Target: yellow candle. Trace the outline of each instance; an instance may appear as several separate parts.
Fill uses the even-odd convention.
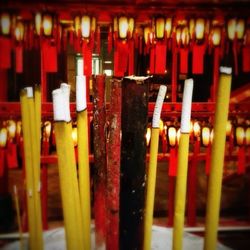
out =
[[[216,105],[215,115],[214,136],[214,140],[212,145],[211,162],[211,169],[208,186],[208,194],[206,211],[205,234],[205,238],[204,249],[209,250],[216,249],[217,239],[217,234],[219,217],[221,194],[222,178],[223,172],[224,158],[226,135],[226,128],[228,116],[228,111],[230,95],[231,81],[231,73],[232,69],[230,68],[221,67],[220,71],[221,73],[219,81],[218,91]]]
[[[58,162],[60,182],[65,228],[66,241],[67,245],[67,249],[73,250],[76,249],[83,249],[83,235],[82,216],[80,206],[80,200],[78,184],[77,179],[76,164],[75,159],[74,148],[72,136],[72,125],[70,121],[69,98],[69,94],[70,92],[68,84],[62,84],[60,89],[54,90],[53,93],[54,120],[56,121],[55,125],[56,145],[58,158]]]
[[[77,116],[78,141],[78,157],[79,179],[79,183],[80,195],[81,207],[83,219],[83,225],[84,249],[91,249],[90,227],[91,221],[91,212],[90,189],[90,180],[89,165],[88,134],[88,119],[87,110],[78,113]]]
[[[37,128],[38,118],[36,117],[35,108],[35,104],[34,100],[33,95],[31,96],[27,96],[27,103],[29,114],[29,125],[31,140],[30,148],[32,156],[33,181],[34,188],[33,192],[35,205],[36,227],[36,249],[38,250],[43,249],[43,243],[42,222],[41,208],[40,187],[40,160],[39,141]],[[40,121],[39,124],[40,126]]]
[[[78,159],[79,179],[79,183],[80,199],[82,216],[83,224],[83,233],[84,249],[91,249],[91,233],[90,229],[91,225],[91,209],[90,188],[90,184],[89,161],[89,144],[88,135],[89,137],[88,128],[88,116],[87,112],[86,91],[86,77],[82,75],[76,77],[76,104],[77,114],[78,148]]]
[[[146,198],[145,212],[144,221],[144,233],[143,250],[150,250],[151,248],[152,229],[154,204],[155,188],[156,179],[157,163],[158,148],[159,138],[160,117],[163,101],[165,97],[167,87],[162,85],[159,90],[154,111],[152,125],[152,131],[150,149],[150,157],[148,170]]]
[[[175,197],[174,223],[173,228],[174,226],[173,233],[173,249],[177,250],[181,250],[182,248],[182,242],[184,222],[185,212],[186,189],[187,178],[188,164],[189,142],[189,134],[187,133],[181,133],[180,136],[178,151],[177,170],[176,186]]]
[[[31,250],[35,250],[37,248],[35,247],[36,241],[36,220],[35,211],[34,192],[33,177],[32,160],[32,156],[30,148],[31,142],[31,136],[29,126],[29,114],[27,102],[27,97],[26,92],[24,89],[21,93],[20,97],[21,105],[21,111],[22,125],[23,131],[24,151],[25,163],[26,183],[27,205],[28,210],[28,214],[29,220],[28,219],[29,231],[29,247]]]
[[[173,233],[173,242],[172,249],[178,250],[182,250],[183,231],[185,214],[186,192],[187,177],[188,165],[189,141],[190,125],[191,109],[193,86],[193,81],[194,80],[190,79],[185,80],[183,98],[182,106],[181,123],[179,145],[178,149],[177,170],[176,184],[175,199],[175,203]]]

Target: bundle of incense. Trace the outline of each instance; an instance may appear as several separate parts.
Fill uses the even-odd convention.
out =
[[[183,232],[185,213],[186,191],[188,164],[189,143],[190,123],[191,110],[193,87],[193,79],[186,79],[185,81],[182,106],[180,136],[178,152],[177,167],[176,187],[175,194],[175,202],[174,217],[173,238],[173,242],[172,249],[178,250],[182,250]]]
[[[217,240],[217,236],[219,216],[220,206],[221,192],[223,172],[224,158],[226,138],[226,127],[228,116],[229,103],[230,97],[230,93],[232,77],[232,68],[224,67],[220,67],[220,75],[217,95],[216,104],[215,116],[214,133],[214,137],[212,146],[211,161],[211,168],[209,180],[208,185],[208,194],[206,211],[205,230],[205,236],[204,249],[208,250],[212,249],[216,249]]]
[[[125,77],[122,82],[122,132],[121,155],[121,168],[120,191],[120,249],[141,249],[143,246],[143,220],[145,200],[145,183],[146,161],[146,141],[145,136],[147,128],[148,118],[148,89],[151,79],[147,77]]]
[[[91,249],[91,234],[90,230],[91,222],[91,212],[90,189],[90,181],[89,158],[89,144],[88,135],[89,137],[88,128],[88,116],[86,98],[86,76],[76,76],[76,98],[77,120],[78,156],[79,183],[80,198],[82,215],[83,223],[83,237],[84,249]]]
[[[112,79],[111,86],[110,114],[109,117],[109,131],[107,139],[107,181],[106,200],[107,204],[106,233],[106,248],[108,249],[119,250],[119,207],[120,185],[120,160],[121,138],[120,134],[121,132],[121,97],[122,93],[121,86],[121,79]]]
[[[107,169],[106,160],[106,135],[105,127],[106,122],[105,101],[105,75],[97,75],[93,80],[93,132],[94,154],[94,174],[93,178],[94,184],[94,206],[95,228],[95,239],[96,249],[101,248],[105,246],[106,228],[106,195],[105,197],[106,189]]]
[[[163,103],[166,93],[167,87],[161,84],[158,94],[155,106],[153,115],[152,128],[152,133],[150,147],[150,158],[149,162],[147,182],[146,195],[145,215],[144,218],[144,233],[143,250],[150,250],[151,248],[152,229],[153,219],[154,204],[155,188],[156,179],[157,161],[158,150],[159,138],[159,132],[160,116]]]
[[[24,150],[25,160],[26,182],[28,210],[28,215],[29,231],[30,235],[29,239],[30,249],[43,249],[42,219],[41,212],[40,187],[40,139],[39,134],[41,121],[39,120],[41,117],[41,109],[39,109],[41,102],[39,96],[41,94],[36,92],[37,99],[34,100],[33,91],[32,87],[27,87],[26,89],[22,90],[20,99],[21,103],[21,110],[23,129]],[[36,91],[40,92],[40,89],[37,88]]]
[[[64,83],[62,83],[60,89],[55,89],[52,93],[53,97],[53,107],[55,126],[56,146],[58,158],[58,162],[61,194],[62,198],[63,213],[65,226],[66,242],[68,250],[83,249],[83,234],[82,213],[80,207],[80,198],[77,177],[76,165],[75,158],[74,147],[72,137],[72,126],[71,122],[69,102],[70,90],[70,86]]]

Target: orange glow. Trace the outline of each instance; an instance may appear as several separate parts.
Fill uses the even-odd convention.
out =
[[[205,24],[205,20],[202,18],[198,18],[196,21],[195,27],[195,31],[196,39],[198,40],[202,40],[204,38]]]
[[[181,40],[183,45],[188,45],[189,43],[189,31],[187,27],[184,27],[181,33]]]
[[[163,17],[162,17],[158,17],[160,18],[156,18],[156,38],[159,39],[163,39],[164,37],[165,20]]]
[[[160,134],[163,134],[164,128],[164,124],[162,120],[163,119],[160,119],[159,126]]]
[[[221,40],[221,30],[218,26],[217,28],[213,28],[212,33],[212,42],[214,46],[218,46],[220,44]]]
[[[118,26],[119,38],[124,39],[128,38],[127,37],[128,27],[128,21],[127,17],[123,16],[121,16],[120,18],[119,16],[118,22]]]
[[[212,129],[210,133],[210,143],[212,144],[214,137],[214,129]]]
[[[193,18],[189,20],[189,31],[191,36],[193,37],[193,35],[195,31],[195,21]]]
[[[151,38],[151,33],[152,35],[151,30],[151,28],[149,27],[145,27],[144,30],[144,39],[146,44],[151,43],[152,43]]]
[[[74,19],[74,28],[77,35],[78,33],[78,32],[81,28],[81,23],[79,15],[78,17],[77,15]]]
[[[226,136],[230,136],[231,134],[232,129],[232,125],[230,120],[227,121],[226,130]]]
[[[227,24],[227,31],[228,37],[230,40],[234,40],[236,32],[236,20],[237,19],[233,18],[229,20]]]
[[[246,130],[245,134],[246,140],[246,145],[249,146],[250,144],[250,128],[249,126]]]
[[[6,128],[2,128],[0,131],[0,147],[2,148],[6,146],[7,140],[7,129]]]
[[[96,31],[96,18],[94,17],[92,17],[91,22],[91,31],[94,32]]]
[[[244,143],[245,136],[245,132],[243,127],[236,127],[236,143],[238,146],[242,146]]]
[[[15,36],[16,40],[20,42],[21,41],[23,41],[24,35],[24,25],[23,23],[19,21],[16,25],[15,30]]]
[[[46,13],[43,17],[42,26],[43,24],[43,32],[45,36],[51,36],[52,34],[53,23],[52,16],[47,14]]]
[[[203,127],[202,130],[202,143],[204,146],[208,146],[210,142],[210,128],[206,127]]]
[[[180,44],[181,38],[181,28],[178,27],[176,30],[176,39],[178,46]]]
[[[1,33],[4,35],[8,35],[10,34],[11,26],[11,18],[9,14],[8,13],[5,13],[1,14]]]
[[[72,138],[74,146],[77,146],[77,127],[73,127],[72,130]]]
[[[90,17],[86,15],[84,15],[83,17],[82,15],[81,22],[81,29],[82,37],[85,38],[89,38],[90,36]]]
[[[50,121],[46,121],[45,123],[44,121],[44,133],[45,139],[48,139],[50,137],[52,126],[51,127],[51,122]]]
[[[245,23],[244,19],[240,19],[237,21],[236,30],[237,38],[239,39],[243,39],[244,35],[245,27]]]
[[[177,137],[177,143],[179,146],[180,134],[181,136],[180,128],[177,130],[176,139]]]
[[[16,125],[15,121],[11,120],[10,120],[6,123],[8,124],[7,127],[8,135],[9,139],[13,139],[15,137],[16,131]]]
[[[129,18],[128,23],[128,31],[132,37],[132,35],[133,35],[135,23],[134,18],[130,17],[132,18]]]
[[[39,35],[41,34],[42,18],[42,17],[41,13],[36,13],[35,18],[35,26],[36,34]]]
[[[17,121],[16,126],[16,133],[17,137],[20,137],[21,135],[22,126],[21,121]]]
[[[174,147],[176,144],[177,136],[177,132],[175,127],[169,127],[168,132],[168,141],[170,146]]]
[[[149,127],[147,128],[146,137],[146,144],[148,147],[150,142],[151,136],[151,128]]]
[[[200,129],[201,131],[200,125],[198,121],[196,121],[195,123],[194,121],[193,130],[194,136],[198,138],[200,135]]]
[[[170,38],[172,29],[172,18],[167,18],[165,24],[165,30],[167,34],[167,38]]]

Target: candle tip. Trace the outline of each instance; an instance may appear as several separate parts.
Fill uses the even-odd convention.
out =
[[[232,68],[231,67],[221,66],[220,69],[220,73],[222,73],[230,75],[232,74]]]

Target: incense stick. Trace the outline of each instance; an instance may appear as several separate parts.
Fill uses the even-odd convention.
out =
[[[152,132],[150,148],[150,157],[148,171],[147,185],[146,194],[146,201],[144,221],[144,237],[143,250],[150,250],[151,248],[152,229],[153,219],[154,204],[155,188],[156,179],[157,163],[158,148],[159,136],[159,128],[160,116],[163,103],[166,94],[166,90],[167,90],[166,86],[161,85],[158,94],[155,106],[153,117],[152,128]]]

